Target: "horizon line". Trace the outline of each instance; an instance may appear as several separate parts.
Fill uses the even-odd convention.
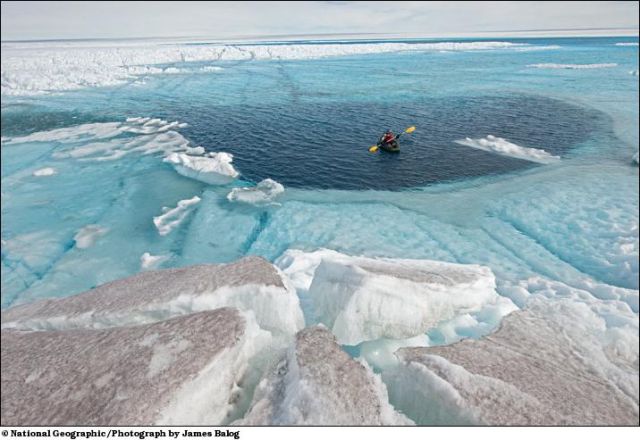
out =
[[[208,36],[204,35],[184,36],[152,36],[144,37],[140,36],[124,37],[99,37],[65,38],[54,38],[0,39],[1,43],[55,42],[98,41],[156,40],[179,39],[206,39],[224,41],[239,39],[243,40],[258,39],[292,37],[331,37],[355,35],[363,36],[370,35],[415,35],[416,33],[409,32],[395,33],[367,32],[336,32],[334,33],[305,33],[283,34],[268,34],[240,35],[224,37]],[[603,28],[569,28],[509,30],[471,31],[467,34],[512,33],[516,34],[530,32],[534,33],[549,32],[601,31],[634,31],[636,35],[585,35],[580,37],[638,37],[639,32],[638,28],[632,27],[607,27]],[[459,34],[448,34],[444,33],[439,36],[434,36],[414,37],[415,38],[435,39],[440,38],[470,38],[464,37]],[[547,35],[539,38],[560,37],[563,35]],[[535,38],[537,37],[519,37],[522,38]],[[397,37],[399,40],[403,37]]]

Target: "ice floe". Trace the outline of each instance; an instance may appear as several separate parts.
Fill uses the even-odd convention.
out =
[[[195,206],[201,201],[200,197],[196,196],[192,198],[179,201],[176,207],[171,209],[172,208],[163,207],[163,214],[153,218],[153,222],[157,229],[159,234],[163,236],[168,234],[181,224],[191,212]]]
[[[634,46],[636,47],[640,44],[637,42],[619,42],[614,44],[616,45],[614,46]]]
[[[230,201],[234,201],[257,205],[268,204],[273,202],[275,198],[284,192],[284,186],[273,180],[268,178],[259,182],[255,187],[235,188],[230,191],[227,195],[227,199]]]
[[[402,425],[413,424],[410,420],[397,412],[388,402],[386,387],[368,367],[349,357],[337,344],[334,336],[324,326],[315,326],[303,330],[296,335],[295,346],[290,349],[287,355],[267,378],[263,379],[257,387],[251,407],[244,419],[235,422],[238,424],[259,425]]]
[[[223,152],[211,153],[207,156],[194,156],[183,153],[172,153],[165,158],[164,162],[171,164],[179,174],[191,178],[210,184],[215,185],[225,184],[230,182],[238,176],[239,174],[232,165],[233,155]]]
[[[608,68],[615,67],[619,64],[615,63],[605,63],[583,64],[569,64],[547,63],[531,64],[528,67],[540,68],[545,69],[589,69]]]
[[[503,138],[497,137],[489,134],[486,138],[473,139],[469,138],[454,141],[458,144],[502,155],[530,161],[545,164],[553,163],[561,159],[559,156],[554,156],[542,149],[523,147],[510,142]]]
[[[57,170],[55,168],[51,167],[46,167],[34,171],[32,176],[40,177],[47,176],[51,176],[55,174],[57,174]]]

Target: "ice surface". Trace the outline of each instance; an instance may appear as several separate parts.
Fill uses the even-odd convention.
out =
[[[259,182],[255,187],[235,188],[228,193],[227,198],[230,201],[234,201],[257,205],[269,204],[273,202],[275,198],[284,192],[284,186],[273,180],[268,178]]]
[[[367,366],[352,359],[340,349],[333,335],[324,326],[315,326],[303,330],[296,335],[295,345],[272,373],[259,384],[250,409],[245,418],[236,422],[237,424],[258,425],[401,425],[412,424],[410,420],[395,411],[388,402],[386,388]]]
[[[415,259],[487,267],[495,278],[496,300],[485,302],[472,311],[455,311],[413,337],[366,325],[356,331],[378,338],[343,348],[352,357],[361,357],[384,375],[392,404],[419,422],[483,422],[463,391],[448,401],[452,385],[415,361],[410,372],[393,353],[404,347],[434,347],[487,336],[517,307],[528,310],[541,300],[550,303],[542,318],[558,323],[554,338],[564,337],[566,353],[582,358],[578,382],[585,377],[618,390],[637,404],[638,312],[638,168],[631,162],[638,145],[637,91],[637,48],[615,48],[613,42],[555,40],[564,47],[555,53],[540,45],[510,46],[483,52],[377,54],[378,44],[346,44],[334,52],[371,51],[372,56],[298,62],[286,61],[296,56],[330,53],[329,46],[289,48],[231,46],[222,56],[216,45],[193,46],[180,54],[182,46],[134,44],[115,55],[109,43],[85,43],[85,50],[57,42],[58,48],[22,45],[19,54],[3,44],[3,89],[18,94],[72,87],[95,88],[115,71],[128,73],[137,86],[96,89],[38,97],[3,97],[2,170],[2,307],[73,294],[152,268],[233,261],[247,255],[260,255],[278,263],[297,290],[299,301],[285,277],[279,286],[259,278],[237,286],[211,282],[203,269],[179,269],[170,276],[155,273],[149,278],[129,278],[119,289],[143,298],[119,309],[94,298],[86,307],[50,301],[51,315],[9,319],[3,315],[5,330],[89,330],[139,325],[228,305],[241,309],[245,320],[272,334],[269,346],[249,361],[247,373],[228,398],[236,402],[226,420],[242,417],[252,398],[252,386],[271,361],[264,350],[280,358],[286,341],[306,323],[329,322],[325,315],[353,315],[352,302],[365,315],[387,315],[362,307],[367,291],[338,311],[337,287],[327,282],[328,274],[344,274],[347,294],[369,280],[381,280],[380,305],[389,298],[415,299],[416,283],[386,260]],[[341,139],[354,145],[353,155],[388,170],[404,164],[414,151],[425,151],[424,160],[441,153],[431,140],[435,125],[449,112],[465,117],[443,127],[446,151],[498,165],[493,175],[470,179],[465,161],[445,162],[459,180],[399,191],[319,191],[293,185],[273,203],[232,203],[226,198],[231,190],[271,177],[285,183],[287,177],[260,171],[268,158],[255,147],[267,131],[314,118],[309,127],[324,131],[349,120],[359,125]],[[222,186],[184,177],[161,159],[173,153],[205,158],[209,140],[228,131],[234,166],[247,180]],[[408,110],[423,121],[425,130],[406,140],[405,154],[394,157],[368,154],[361,137],[377,126],[377,111],[362,117],[361,108],[400,109],[386,114],[402,127]],[[489,133],[563,157],[552,166],[541,166],[453,144],[454,139],[485,137]],[[182,338],[153,348],[145,374],[158,378],[190,349]],[[197,195],[202,201],[170,234],[160,236],[151,218]],[[541,96],[572,103],[572,117],[547,125],[529,124],[544,107]],[[326,265],[314,250],[328,248],[395,268],[391,274],[332,258]],[[582,70],[526,69],[527,64],[548,63],[616,64],[620,67]],[[110,230],[82,249],[73,237],[89,224]],[[498,396],[518,396],[514,405],[541,405],[522,395],[524,387],[517,380]],[[478,101],[497,108],[497,118],[478,125],[474,110]],[[85,83],[78,80],[92,61],[88,53],[104,64]],[[355,179],[347,170],[358,164],[332,156],[338,174]],[[20,79],[8,71],[13,56],[26,58]],[[397,279],[413,293],[389,295],[389,282]],[[124,294],[102,286],[95,292],[124,303]],[[196,392],[217,394],[200,383],[186,392],[197,407]],[[291,159],[312,171],[314,155],[304,154]],[[591,401],[581,403],[585,419],[596,420]],[[417,311],[391,307],[396,322],[408,310],[410,323]],[[515,114],[499,103],[517,93]],[[61,54],[39,71],[42,53]],[[520,168],[506,174],[497,168],[503,163],[517,163]],[[209,75],[202,64],[217,67],[217,56],[225,70]],[[324,283],[333,301],[316,302]],[[45,167],[58,171],[51,177],[33,176]],[[470,381],[480,380],[478,374],[460,363]],[[529,371],[539,365],[534,358],[519,369]],[[206,383],[224,388],[214,380],[223,375],[216,371]],[[588,128],[582,136],[569,135],[579,125]],[[141,58],[149,47],[159,48],[146,61]],[[268,128],[259,133],[248,129],[258,122]],[[557,410],[537,411],[556,421]],[[447,104],[432,113],[433,98]],[[430,170],[416,166],[410,169],[421,177]],[[409,381],[391,381],[391,370]],[[318,108],[346,110],[319,115]],[[198,52],[212,61],[189,58]],[[543,345],[548,333],[536,330]],[[317,132],[304,133],[303,145]],[[262,196],[256,190],[235,193]],[[97,120],[113,122],[67,125]],[[156,114],[161,118],[126,117]],[[142,341],[153,346],[153,334]],[[393,176],[380,174],[381,183]],[[154,64],[168,56],[168,64]]]
[[[186,425],[201,424],[214,425],[223,423],[232,409],[237,387],[246,371],[249,358],[261,350],[268,337],[233,309],[225,308],[175,318],[152,324],[97,330],[78,329],[74,330],[29,332],[2,330],[2,385],[1,410],[3,423],[10,425],[134,425],[173,424]]]
[[[153,218],[153,222],[157,229],[159,234],[163,236],[169,234],[174,229],[180,225],[200,201],[200,197],[194,196],[193,198],[179,201],[176,207],[172,209],[167,208],[163,208],[164,213],[161,215]]]
[[[502,155],[544,164],[552,163],[560,160],[560,157],[552,155],[542,149],[523,147],[510,142],[503,138],[488,135],[486,138],[475,139],[467,138],[463,140],[455,140],[457,144],[463,145]]]
[[[533,64],[528,66],[531,67],[549,69],[591,69],[606,68],[615,67],[619,64],[615,63],[606,63],[584,64],[568,64],[546,63],[542,63],[538,64]]]
[[[169,255],[152,255],[146,251],[140,258],[141,269],[145,270],[156,269],[172,257]]]
[[[536,48],[536,45],[496,41],[473,42],[395,43],[365,44],[321,44],[245,45],[241,46],[229,45],[134,44],[113,46],[105,45],[73,45],[2,43],[2,95],[31,95],[90,87],[119,85],[148,75],[192,73],[196,71],[207,73],[218,72],[217,66],[209,66],[189,68],[164,67],[160,66],[172,63],[207,62],[279,59],[277,60],[310,59],[334,56],[343,56],[394,52],[507,50]],[[558,47],[540,47],[546,50]]]
[[[225,307],[234,307],[254,314],[260,327],[268,330],[291,335],[303,327],[304,322],[295,291],[284,282],[277,269],[260,257],[248,257],[234,263],[223,265],[208,265],[192,266],[185,268],[143,272],[135,276],[108,283],[82,294],[55,300],[45,300],[11,308],[2,312],[2,328],[37,329],[102,328],[152,322],[174,316]]]
[[[154,118],[122,118],[123,122],[82,124],[64,128],[36,132],[26,136],[4,137],[2,145],[2,251],[3,307],[43,297],[60,296],[81,292],[103,283],[134,274],[140,270],[140,256],[145,252],[156,254],[175,253],[176,242],[180,242],[181,234],[176,232],[165,236],[159,236],[152,219],[161,215],[162,206],[175,207],[180,200],[187,200],[202,192],[202,184],[180,176],[171,168],[161,162],[164,154],[204,149],[192,147],[188,140],[176,131],[185,124]],[[75,235],[88,224],[97,224],[110,230],[108,235],[96,240],[94,246],[82,249],[76,246]],[[33,172],[44,166],[56,167],[57,174],[49,177],[32,177]],[[189,225],[187,220],[178,228],[183,229]]]
[[[320,250],[312,253],[288,252],[277,263],[300,289],[303,295],[306,287],[308,297],[312,304],[313,314],[334,333],[341,344],[353,345],[382,338],[405,339],[423,334],[437,323],[461,314],[478,311],[487,304],[494,304],[500,299],[495,290],[495,277],[489,268],[476,265],[463,265],[426,260],[380,259],[352,257],[329,250]]]
[[[45,176],[49,176],[53,175],[57,173],[56,169],[52,167],[46,167],[37,170],[33,172],[33,175],[39,177]]]
[[[624,322],[604,319],[585,303],[566,298],[553,300],[536,298],[528,304],[528,310],[515,312],[506,317],[498,331],[479,340],[466,340],[449,346],[425,348],[406,348],[396,352],[403,364],[383,373],[393,403],[419,424],[558,425],[638,425],[638,354],[633,345],[638,343],[637,319],[630,311],[617,313],[628,318]]]
[[[504,234],[504,226],[513,227],[521,237],[528,237],[547,250],[546,256],[536,262],[530,260],[538,273],[548,276],[563,264],[568,263],[580,272],[573,275],[552,274],[580,288],[585,274],[600,282],[638,291],[638,215],[637,176],[612,180],[612,168],[578,167],[575,171],[576,175],[584,176],[579,185],[564,185],[559,187],[552,181],[557,174],[553,172],[542,180],[535,179],[529,182],[530,188],[524,192],[520,192],[521,197],[499,197],[490,212],[492,216],[502,220],[490,229],[491,236],[498,237],[494,232],[501,228],[500,240],[522,258],[529,259],[527,253],[533,246],[524,242],[520,246],[516,240]],[[552,265],[547,264],[555,257],[558,262]]]
[[[193,156],[182,153],[173,153],[167,156],[163,161],[171,164],[179,174],[191,178],[210,184],[215,185],[226,184],[236,178],[239,174],[232,165],[233,156],[229,153],[221,152],[219,153],[211,153],[207,156]]]
[[[80,249],[85,249],[92,246],[98,238],[106,234],[109,230],[108,228],[102,227],[99,225],[87,225],[77,232],[74,238],[76,247]]]
[[[60,144],[61,148],[56,149],[51,156],[55,159],[76,159],[84,161],[103,161],[116,160],[132,153],[147,154],[160,153],[169,154],[173,152],[192,151],[188,141],[174,129],[186,127],[186,124],[175,121],[171,122],[155,118],[129,118],[124,122],[91,123],[39,132],[24,136],[8,138],[3,141],[3,146],[13,146],[38,142]],[[140,136],[129,137],[132,133]],[[199,149],[195,152],[204,151]]]

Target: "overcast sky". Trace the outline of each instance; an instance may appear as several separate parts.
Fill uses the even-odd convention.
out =
[[[620,33],[621,28],[638,30],[638,1],[591,2],[362,2],[340,1],[309,2],[56,2],[2,1],[1,40],[26,39],[165,37],[194,37],[233,38],[253,36],[296,34],[385,33],[391,34],[410,33],[428,36],[451,36],[485,32],[609,28],[618,30],[610,33]]]

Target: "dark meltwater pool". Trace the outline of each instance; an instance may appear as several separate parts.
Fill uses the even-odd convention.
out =
[[[504,138],[520,146],[542,149],[553,155],[560,156],[592,135],[594,131],[605,125],[599,114],[558,100],[527,96],[498,97],[494,96],[424,100],[402,104],[373,104],[363,103],[315,104],[260,107],[247,106],[188,108],[178,119],[190,122],[184,132],[192,141],[214,151],[221,150],[233,153],[236,166],[244,178],[257,182],[267,177],[277,180],[287,187],[353,189],[402,189],[440,182],[514,171],[536,165],[531,162],[457,145],[454,141],[465,137],[480,138],[492,135]],[[414,124],[418,129],[412,134],[401,137],[401,153],[380,152],[373,154],[367,150],[387,127],[398,132]]]

